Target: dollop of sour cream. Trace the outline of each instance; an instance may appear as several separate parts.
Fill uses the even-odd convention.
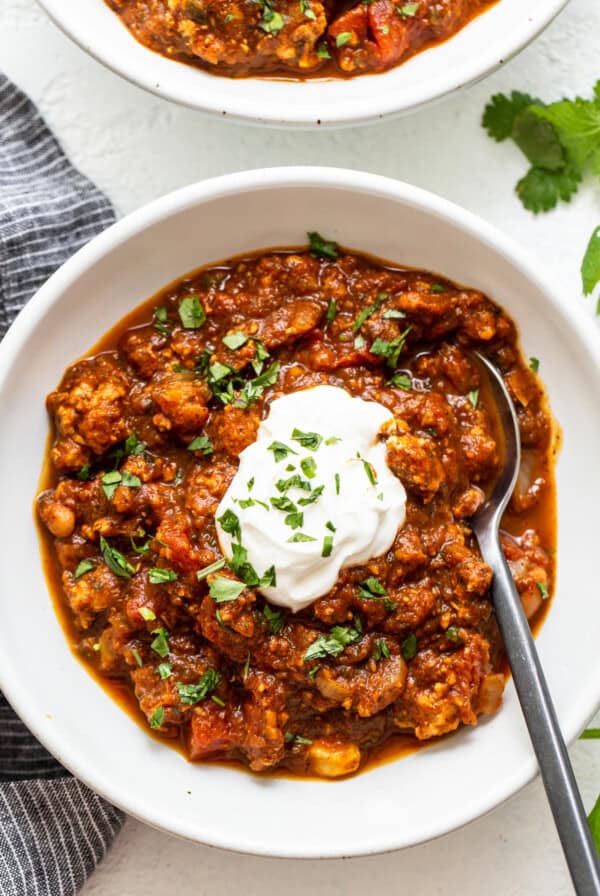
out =
[[[405,518],[406,494],[402,485],[386,465],[385,445],[377,439],[380,429],[393,415],[381,404],[350,396],[344,389],[330,386],[318,386],[284,396],[272,402],[268,416],[259,427],[256,441],[241,453],[239,468],[216,512],[216,527],[222,551],[231,560],[235,543],[241,544],[259,578],[265,577],[258,590],[272,603],[298,612],[333,588],[341,568],[363,563],[388,550]],[[272,575],[264,573],[274,566],[275,584]]]

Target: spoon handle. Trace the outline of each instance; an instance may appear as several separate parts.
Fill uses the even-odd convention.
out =
[[[532,635],[496,531],[490,526],[487,533],[477,533],[482,555],[493,571],[492,593],[495,610],[516,688],[564,853],[577,896],[600,896],[600,865],[570,761]]]

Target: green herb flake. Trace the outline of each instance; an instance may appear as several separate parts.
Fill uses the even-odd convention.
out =
[[[326,319],[328,323],[332,323],[335,319],[337,315],[337,304],[335,300],[331,300],[328,304],[326,314]]]
[[[340,48],[351,42],[354,36],[352,32],[342,32],[337,35],[335,39],[336,47]]]
[[[239,518],[231,509],[227,509],[217,520],[223,531],[231,535],[231,536],[239,541],[241,540],[241,528]]]
[[[325,43],[320,43],[317,48],[317,57],[323,60],[327,60],[331,59],[331,55],[327,46]]]
[[[214,453],[214,447],[209,438],[205,434],[197,437],[187,446],[187,450],[191,452],[200,452],[204,455],[208,456]]]
[[[336,495],[340,495],[340,482],[341,482],[339,473],[336,473],[334,477],[335,485],[335,489]]]
[[[383,659],[390,659],[390,652],[387,643],[384,639],[378,639],[375,644],[375,647],[372,654],[372,658],[377,662]]]
[[[323,541],[323,545],[321,555],[324,558],[331,556],[333,548],[334,539],[334,535],[326,535]]]
[[[540,362],[538,358],[532,356],[532,357],[529,358],[529,367],[533,372],[537,374],[539,370]]]
[[[206,313],[198,297],[196,296],[187,296],[179,303],[178,312],[183,327],[187,329],[196,329],[202,326],[206,320]]]
[[[311,451],[316,452],[323,441],[323,437],[319,434],[314,432],[304,432],[296,428],[295,427],[291,435],[291,439],[298,442],[304,448]]]
[[[383,312],[382,317],[387,320],[400,319],[406,319],[406,314],[402,310],[396,309],[390,309]]]
[[[150,608],[145,606],[142,606],[138,608],[139,615],[146,621],[156,621],[156,614]]]
[[[396,6],[396,10],[402,18],[410,18],[415,16],[420,6],[420,2],[410,2],[412,3],[407,3],[401,6]]]
[[[150,551],[150,546],[152,539],[148,538],[145,542],[140,545],[136,544],[136,543],[133,537],[130,537],[131,546],[134,552],[139,555],[145,556],[149,555]]]
[[[150,583],[156,585],[176,581],[178,580],[178,575],[174,570],[155,567],[149,570],[148,575]]]
[[[95,568],[96,565],[95,562],[89,559],[82,559],[78,564],[73,575],[73,579],[76,580],[80,578]]]
[[[462,639],[460,635],[459,629],[455,626],[450,626],[445,632],[445,637],[450,641],[456,643],[462,643]]]
[[[300,0],[299,6],[301,11],[306,18],[310,20],[316,20],[316,14],[312,9],[310,5],[309,0]]]
[[[263,9],[263,17],[259,25],[260,28],[267,33],[272,35],[276,35],[284,28],[284,20],[282,14],[273,10],[269,4],[265,2]]]
[[[364,349],[366,345],[366,341],[364,337],[360,333],[355,337],[354,344],[354,348],[358,351]]]
[[[273,441],[267,448],[267,450],[272,451],[274,456],[275,462],[279,462],[284,459],[290,454],[298,454],[295,450],[279,441]]]
[[[431,285],[430,289],[432,293],[436,294],[440,294],[445,292],[446,291],[445,287],[441,284],[437,283]]]
[[[352,329],[353,333],[357,333],[368,318],[374,314],[378,310],[382,303],[389,298],[389,294],[385,293],[381,293],[377,297],[374,303],[366,306],[359,314],[353,324]]]
[[[163,627],[159,627],[150,633],[156,636],[150,645],[151,649],[163,659],[170,653],[170,648],[168,639],[169,635],[168,631]]]
[[[309,232],[307,235],[309,243],[309,248],[311,253],[314,257],[332,260],[336,260],[339,255],[339,249],[335,242],[325,239],[317,232]]]
[[[317,539],[311,536],[307,535],[303,533],[295,533],[294,535],[287,539],[287,543],[302,543],[315,542]]]
[[[469,392],[467,396],[469,401],[474,409],[478,408],[479,398],[479,389],[476,389]]]
[[[234,351],[244,346],[248,342],[250,337],[242,331],[235,331],[222,338],[222,341],[225,346],[231,350]]]
[[[251,655],[249,651],[244,665],[243,672],[243,681],[247,681],[250,669]]]
[[[218,672],[214,668],[209,668],[204,673],[196,684],[187,684],[179,682],[175,685],[178,691],[181,702],[187,705],[195,705],[208,697],[217,687],[220,682],[221,678]]]
[[[284,524],[288,526],[293,529],[298,529],[302,527],[304,522],[304,517],[303,512],[299,511],[295,511],[286,515],[284,519]]]
[[[168,662],[161,662],[156,668],[155,672],[159,676],[161,680],[165,680],[173,676],[172,663]]]
[[[332,521],[327,521],[325,525],[326,525],[326,528],[335,533],[337,531],[336,527]]]
[[[360,634],[356,629],[343,626],[334,626],[331,630],[328,636],[321,635],[312,643],[306,651],[303,657],[303,662],[308,662],[315,659],[321,659],[330,656],[336,656],[343,652],[346,647],[354,643],[360,639]]]
[[[222,558],[218,560],[198,571],[196,574],[197,579],[200,581],[206,578],[207,576],[220,570],[225,566],[226,559]]]
[[[600,739],[600,728],[590,728],[584,730],[581,734],[579,739],[585,740],[588,739]]]
[[[143,662],[138,650],[135,648],[131,648],[131,652],[138,667],[142,666]]]
[[[90,463],[84,463],[78,473],[76,474],[76,478],[81,481],[86,481],[89,479],[90,471]]]
[[[237,599],[246,587],[244,583],[239,581],[220,576],[216,576],[209,582],[209,591],[210,595],[217,604],[225,603],[233,601]]]
[[[597,285],[600,281],[600,226],[594,230],[588,243],[581,267],[582,286],[584,295],[588,295],[592,293]]]
[[[263,610],[263,614],[268,624],[268,630],[271,635],[277,635],[281,631],[284,621],[282,612],[274,610],[269,604],[265,604]]]
[[[409,374],[403,373],[397,373],[389,380],[389,384],[406,391],[410,391],[412,387],[412,378]]]
[[[151,716],[149,722],[151,729],[160,729],[164,723],[165,715],[165,711],[163,706],[159,705],[154,711]]]
[[[315,461],[313,457],[308,457],[300,460],[300,466],[304,474],[310,479],[314,478],[316,474],[317,466]]]
[[[543,600],[549,599],[549,593],[545,582],[539,580],[536,584],[541,596]]]
[[[116,549],[111,547],[102,535],[100,538],[100,547],[104,561],[114,574],[120,577],[129,578],[136,572],[135,568],[129,563],[124,555]]]
[[[410,633],[402,643],[401,650],[403,656],[406,661],[410,661],[417,653],[417,639],[415,633]]]

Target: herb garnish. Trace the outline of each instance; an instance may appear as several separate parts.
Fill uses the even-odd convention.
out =
[[[352,329],[353,333],[357,333],[368,318],[377,311],[383,302],[389,298],[389,294],[385,293],[381,293],[377,297],[374,303],[365,307],[359,314],[353,324]]]
[[[227,509],[217,520],[217,521],[223,530],[239,541],[241,540],[241,530],[239,518],[231,509]]]
[[[168,631],[163,627],[159,627],[150,633],[156,636],[149,647],[162,658],[166,657],[170,652],[170,648],[168,639],[169,635]]]
[[[476,389],[469,392],[467,396],[468,399],[474,409],[478,408],[479,398],[479,389]]]
[[[144,664],[138,650],[135,648],[131,648],[131,652],[138,667],[140,667]]]
[[[315,542],[317,539],[311,536],[307,535],[303,533],[295,533],[294,535],[287,539],[287,543],[294,543]]]
[[[414,632],[408,635],[401,644],[401,651],[404,658],[407,661],[411,660],[417,653],[417,639]]]
[[[236,600],[247,586],[242,582],[221,576],[216,576],[209,582],[209,592],[214,601],[218,604],[229,602]]]
[[[409,326],[397,337],[390,341],[384,340],[378,337],[371,346],[370,352],[375,355],[384,357],[388,366],[396,368],[400,355],[404,348],[406,339],[413,326]]]
[[[263,610],[263,614],[268,624],[269,633],[276,636],[281,630],[284,621],[282,612],[273,610],[269,604],[265,604]]]
[[[313,741],[300,735],[295,734],[290,732],[285,732],[284,739],[285,743],[289,743],[301,745],[311,745]]]
[[[151,716],[149,722],[151,729],[160,729],[164,723],[165,713],[164,707],[160,704],[154,711]]]
[[[335,242],[325,239],[317,232],[309,232],[307,234],[311,254],[315,257],[331,260],[337,260],[339,253],[338,247]]]
[[[337,314],[337,304],[335,300],[331,300],[328,304],[326,314],[326,320],[330,323],[334,321]]]
[[[490,136],[498,142],[511,138],[525,155],[531,166],[528,172],[517,184],[516,192],[524,206],[534,213],[545,212],[555,207],[560,200],[568,202],[577,191],[584,173],[588,167],[597,175],[600,170],[600,81],[595,85],[593,99],[587,100],[577,97],[573,100],[565,99],[546,105],[542,101],[527,94],[514,91],[509,95],[499,94],[494,96],[485,108],[482,123]]]
[[[95,562],[89,559],[83,559],[78,564],[73,575],[73,579],[76,580],[80,578],[87,573],[94,569],[96,565]]]
[[[343,652],[346,647],[354,643],[360,639],[360,633],[352,628],[341,626],[334,626],[331,630],[328,637],[321,635],[310,646],[306,651],[303,658],[304,663],[312,660],[325,658],[328,656],[336,656]]]
[[[317,467],[316,462],[313,457],[306,457],[300,461],[300,466],[304,474],[310,479],[314,478],[316,474]]]
[[[383,659],[390,659],[390,654],[389,649],[387,643],[384,639],[378,639],[376,642],[375,647],[372,654],[372,658],[376,661]]]
[[[340,48],[348,43],[352,40],[353,36],[353,32],[342,32],[337,35],[335,40],[336,44],[336,47]]]
[[[188,705],[194,705],[203,700],[217,687],[220,681],[220,675],[215,669],[209,668],[204,673],[196,684],[185,684],[177,681],[176,686],[182,703]]]
[[[539,370],[540,363],[538,358],[534,357],[530,357],[529,360],[529,368],[536,374]]]
[[[206,456],[214,453],[214,447],[209,438],[205,434],[197,437],[186,447],[189,452],[199,451]]]
[[[200,570],[196,574],[197,580],[202,580],[212,573],[217,572],[225,566],[226,559],[222,558],[218,560]]]
[[[161,584],[178,580],[178,574],[172,570],[155,567],[149,570],[148,577],[151,584]]]
[[[540,581],[536,583],[539,591],[543,600],[547,600],[549,597],[549,593],[546,585],[544,581]]]
[[[142,606],[138,608],[139,615],[146,621],[156,621],[156,615],[153,610],[146,606]]]
[[[412,388],[412,380],[411,376],[405,373],[395,373],[389,381],[389,384],[401,389],[408,391]]]
[[[323,558],[327,558],[332,554],[334,538],[333,535],[326,535],[323,541],[323,545],[321,555]]]
[[[245,333],[241,331],[235,331],[222,338],[222,342],[230,349],[234,351],[244,346],[248,342],[250,337]]]
[[[317,451],[323,440],[323,438],[320,434],[313,432],[304,432],[296,428],[295,427],[291,435],[292,440],[296,441],[306,449],[314,452]]]
[[[101,478],[102,488],[108,500],[112,498],[117,487],[121,485],[132,488],[137,488],[141,487],[141,481],[138,476],[133,475],[127,471],[120,472],[115,470],[105,473]]]
[[[187,296],[179,303],[178,312],[183,327],[187,329],[196,329],[202,326],[206,320],[206,313],[198,297],[196,296]]]
[[[600,281],[600,227],[596,227],[588,243],[581,267],[582,284],[584,295],[590,295],[596,286]],[[600,314],[600,299],[596,309],[596,314]]]
[[[400,16],[404,18],[411,17],[415,16],[420,6],[420,2],[411,2],[407,3],[400,7],[396,6],[396,10]]]
[[[389,597],[386,589],[376,576],[371,576],[359,583],[359,597],[364,600],[378,600],[382,601],[386,610],[389,611],[396,609],[396,604]]]
[[[116,549],[111,547],[102,535],[100,538],[100,546],[104,561],[111,571],[116,575],[125,578],[129,578],[136,572],[135,568],[129,563],[124,555]]]
[[[170,678],[173,674],[172,667],[172,663],[168,662],[162,662],[157,666],[155,671],[158,676],[163,680]]]
[[[171,328],[168,324],[168,315],[166,307],[158,307],[154,309],[153,316],[154,320],[153,325],[156,330],[164,336],[170,336],[171,332]]]
[[[267,450],[272,451],[274,456],[275,462],[279,462],[284,459],[290,454],[298,454],[295,450],[279,441],[274,441],[267,448]]]

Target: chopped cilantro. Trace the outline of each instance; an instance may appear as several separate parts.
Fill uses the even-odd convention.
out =
[[[303,533],[295,533],[294,535],[287,539],[287,543],[294,543],[315,542],[317,539],[311,536],[309,536]]]
[[[196,684],[185,684],[177,681],[176,686],[182,703],[188,705],[194,705],[203,700],[217,687],[221,679],[219,674],[214,668],[209,668],[203,674]]]
[[[172,667],[172,663],[168,662],[162,662],[157,666],[155,671],[158,676],[163,680],[170,678],[173,674]]]
[[[317,451],[323,440],[323,438],[320,434],[313,432],[303,432],[295,427],[291,436],[292,440],[296,441],[303,446],[306,450]]]
[[[415,633],[410,633],[403,641],[401,647],[401,651],[404,658],[407,661],[411,660],[417,653],[417,639]]]
[[[311,254],[316,257],[331,260],[337,260],[339,253],[338,247],[335,242],[325,239],[317,232],[309,232],[307,235],[309,242],[309,246]]]
[[[162,658],[166,657],[170,652],[170,648],[168,639],[169,635],[168,631],[164,627],[160,627],[152,631],[152,633],[155,637],[150,646],[152,650]]]
[[[142,606],[138,608],[139,615],[146,621],[156,621],[156,615],[153,610],[146,606]]]
[[[148,577],[151,584],[162,584],[178,580],[178,574],[172,570],[155,567],[149,570]]]
[[[543,600],[549,599],[549,593],[546,585],[544,581],[540,581],[536,583],[539,591]]]
[[[584,295],[588,295],[592,293],[596,286],[600,281],[600,227],[597,227],[592,234],[587,246],[581,267],[582,284]]]
[[[325,558],[329,557],[332,554],[334,538],[333,535],[326,535],[324,538],[321,556]]]
[[[73,575],[73,579],[76,580],[80,578],[87,573],[94,569],[96,565],[95,562],[89,559],[83,559],[78,564]]]
[[[310,479],[314,478],[316,474],[317,466],[315,461],[313,457],[308,457],[301,460],[300,463],[301,468],[305,475]]]
[[[242,582],[217,575],[209,582],[209,592],[214,601],[218,604],[229,602],[236,600],[247,586]]]
[[[467,396],[469,401],[475,410],[478,406],[479,400],[479,389],[476,389],[469,392]]]
[[[529,358],[529,366],[531,370],[536,374],[539,370],[540,363],[538,358],[532,356],[532,357]]]
[[[355,629],[342,626],[334,626],[331,630],[328,637],[321,635],[312,643],[306,651],[303,657],[303,661],[307,662],[311,660],[324,658],[328,656],[336,656],[343,652],[344,648],[359,640],[360,636],[359,632]]]
[[[209,438],[205,434],[197,437],[187,446],[187,450],[193,452],[198,451],[205,455],[209,455],[214,453],[214,447]]]
[[[104,561],[111,571],[116,575],[125,578],[129,578],[136,572],[135,568],[129,563],[124,555],[116,549],[111,547],[102,535],[100,538],[100,546]]]
[[[342,47],[347,44],[352,40],[353,36],[353,32],[340,32],[336,37],[335,41],[338,48]]]
[[[225,559],[222,558],[218,560],[198,571],[196,574],[198,580],[202,580],[212,573],[217,572],[225,566]]]
[[[178,312],[183,327],[187,329],[196,329],[202,326],[206,320],[206,313],[198,297],[196,296],[187,296],[179,303]]]
[[[152,714],[149,721],[150,727],[153,729],[160,729],[164,723],[165,713],[164,707],[162,705],[158,705]]]
[[[263,610],[263,614],[268,624],[269,633],[276,636],[281,630],[284,621],[282,612],[274,610],[269,604],[265,604]]]
[[[326,320],[330,323],[334,321],[337,314],[337,304],[335,300],[331,300],[328,304],[326,314]]]
[[[272,451],[274,456],[275,462],[279,462],[284,459],[290,454],[298,454],[295,450],[279,441],[273,441],[267,448],[267,450]]]
[[[234,351],[243,346],[249,341],[249,336],[241,331],[235,331],[222,338],[222,342],[230,349]]]

